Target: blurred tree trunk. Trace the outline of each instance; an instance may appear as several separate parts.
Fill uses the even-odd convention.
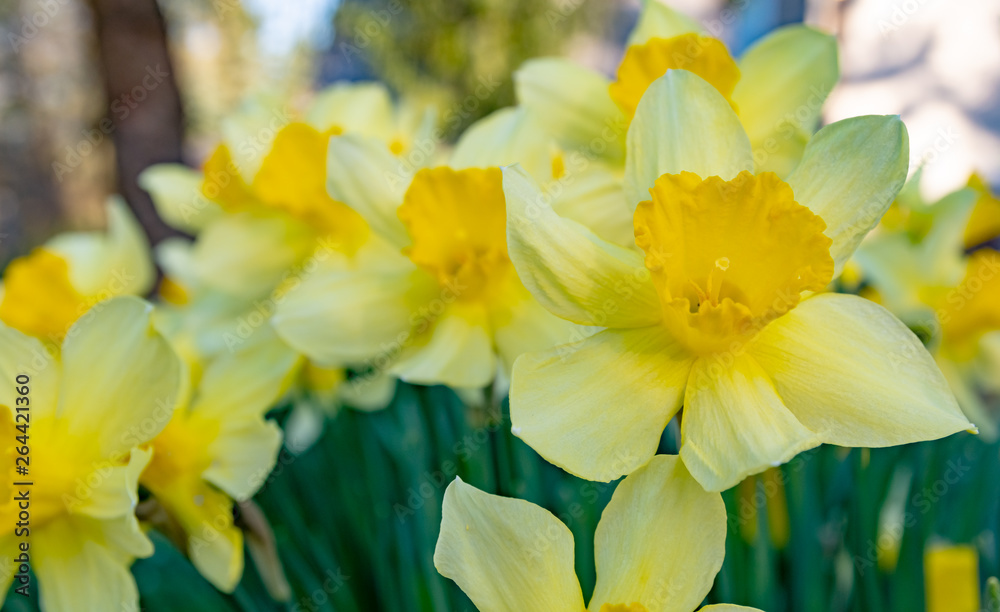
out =
[[[108,103],[108,115],[101,125],[102,130],[112,132],[115,145],[118,176],[118,189],[130,204],[154,244],[177,232],[165,224],[157,215],[150,198],[137,184],[137,175],[149,165],[166,162],[180,162],[182,157],[183,121],[182,105],[169,54],[164,20],[155,0],[88,0],[93,12],[98,52]]]

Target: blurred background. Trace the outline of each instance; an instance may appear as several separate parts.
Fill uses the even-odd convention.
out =
[[[483,78],[501,82],[485,100],[462,117],[463,126],[513,100],[510,73],[527,57],[565,53],[581,63],[611,73],[622,55],[622,44],[638,14],[638,0],[164,0],[5,0],[0,3],[0,265],[60,230],[100,226],[105,195],[120,190],[137,211],[155,243],[171,231],[153,216],[150,201],[135,184],[135,175],[150,163],[181,160],[197,166],[217,138],[218,120],[250,96],[282,90],[294,101],[335,80],[379,79],[447,108],[473,91]],[[1000,145],[1000,1],[984,0],[675,0],[672,5],[718,28],[735,54],[778,25],[802,20],[839,35],[842,79],[825,108],[827,122],[858,114],[901,114],[910,131],[913,163],[925,163],[923,189],[933,198],[961,185],[973,169],[995,183],[1000,180]]]
[[[149,164],[178,160],[197,167],[218,139],[219,121],[249,97],[282,95],[293,107],[305,105],[314,90],[337,80],[377,80],[444,109],[455,108],[486,80],[501,84],[461,117],[460,128],[513,101],[511,72],[528,57],[560,54],[610,74],[641,6],[634,0],[0,0],[0,268],[58,231],[101,227],[105,196],[122,192],[155,243],[174,232],[155,216],[149,198],[136,184],[136,175]],[[456,473],[479,487],[540,502],[568,522],[577,537],[579,570],[586,592],[593,587],[591,532],[614,486],[577,481],[546,465],[510,433],[504,405],[471,410],[445,389],[407,389],[386,412],[371,415],[343,412],[318,446],[300,458],[287,455],[257,501],[276,525],[279,551],[296,596],[290,604],[271,604],[257,574],[250,570],[234,596],[220,596],[160,537],[156,556],[135,566],[146,610],[472,610],[455,587],[436,575],[427,555],[436,537],[442,484]],[[937,542],[972,547],[981,579],[1000,573],[1000,466],[998,446],[963,434],[939,443],[872,451],[823,448],[726,493],[731,529],[725,566],[710,599],[781,611],[911,611],[924,609],[924,550]],[[963,185],[975,169],[997,187],[1000,174],[1000,0],[673,0],[671,5],[720,30],[735,55],[780,24],[805,21],[839,36],[842,79],[824,108],[825,122],[860,114],[901,114],[910,131],[912,169],[924,165],[924,194],[931,200]],[[662,450],[676,453],[676,431],[667,430]]]

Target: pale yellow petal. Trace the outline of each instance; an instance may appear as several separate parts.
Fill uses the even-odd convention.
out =
[[[879,221],[905,182],[909,160],[909,143],[906,128],[898,116],[863,116],[840,121],[822,128],[807,145],[802,161],[788,177],[787,182],[792,188],[797,202],[809,208],[827,223],[826,234],[834,241],[831,250],[838,273],[864,237]]]
[[[129,522],[135,523],[134,510],[138,500],[138,484],[140,475],[151,460],[152,451],[135,447],[131,452],[128,463],[124,465],[112,465],[106,462],[94,465],[92,471],[82,476],[82,481],[70,497],[62,498],[70,512],[112,522],[116,519],[124,520],[126,525],[115,525],[129,530]],[[145,541],[145,535],[140,538]]]
[[[509,374],[517,357],[526,352],[546,349],[569,341],[579,334],[579,327],[554,315],[546,310],[522,288],[522,295],[498,312],[496,308],[491,314],[491,326],[494,330],[494,341],[499,355],[503,361],[504,369]]]
[[[233,592],[243,572],[243,535],[233,522],[233,503],[230,498],[204,481],[196,481],[192,484],[180,483],[165,491],[154,491],[160,503],[188,536],[186,553],[200,573],[217,588],[225,592]]]
[[[598,157],[619,163],[624,159],[624,144],[628,123],[625,117],[608,94],[609,79],[605,76],[577,65],[564,58],[537,58],[525,62],[514,74],[515,91],[519,104],[540,121],[547,131],[564,147],[586,151],[590,157]]]
[[[0,322],[0,375],[5,384],[0,385],[0,406],[6,406],[13,413],[17,406],[28,406],[33,421],[42,422],[56,411],[61,369],[61,365],[55,353],[55,349],[46,347],[40,340],[29,336]],[[17,400],[25,395],[18,393],[19,389],[26,391],[27,399]]]
[[[591,480],[609,481],[629,473],[646,463],[655,453],[663,431],[680,406],[693,358],[689,356],[659,327],[626,330],[607,330],[573,344],[563,345],[544,352],[525,354],[515,363],[510,396],[512,431],[548,461],[575,475]]]
[[[205,178],[200,172],[181,164],[158,164],[145,169],[138,177],[138,185],[150,194],[158,214],[166,223],[175,228],[191,234],[197,233],[222,214],[222,209],[202,193],[202,184]]]
[[[611,327],[638,327],[652,324],[659,320],[660,312],[658,298],[639,252],[608,243],[577,222],[562,218],[551,209],[551,201],[523,169],[515,166],[503,169],[507,214],[508,252],[522,282],[539,302],[552,313],[574,323]]]
[[[317,362],[329,365],[360,362],[382,354],[408,337],[411,311],[408,296],[412,289],[412,278],[418,275],[417,271],[404,269],[393,272],[328,268],[321,268],[287,292],[279,304],[272,322],[279,335],[294,348]]]
[[[385,85],[379,82],[346,83],[342,82],[325,88],[316,95],[306,115],[307,122],[320,131],[326,132],[336,128],[343,132],[347,131],[384,138],[389,138],[393,121],[393,108],[391,96]]]
[[[540,120],[521,107],[509,107],[497,111],[471,125],[461,136],[455,146],[448,165],[455,169],[492,167],[518,163],[540,182],[546,182],[552,179],[553,144]]]
[[[201,232],[192,254],[200,282],[233,295],[253,299],[272,290],[293,271],[293,267],[311,251],[321,245],[312,229],[298,221],[284,216],[256,216],[247,212],[226,216]]]
[[[665,3],[659,0],[644,0],[638,22],[628,38],[628,45],[641,44],[654,37],[668,38],[692,32],[700,33],[704,30],[697,21],[671,8]]]
[[[239,583],[244,567],[244,559],[243,534],[239,529],[231,526],[223,529],[215,529],[207,526],[200,534],[189,539],[188,552],[192,562],[202,575],[217,588],[224,592],[231,593]]]
[[[600,237],[614,244],[625,247],[634,247],[634,234],[632,209],[626,202],[620,176],[606,167],[595,164],[589,164],[571,155],[567,163],[563,191],[557,195],[551,207],[561,217],[575,221],[588,228]]]
[[[694,365],[684,399],[681,456],[691,473],[708,491],[721,491],[736,485],[747,476],[786,462],[802,451],[820,445],[820,439],[798,421],[783,403],[767,373],[748,354],[724,354],[701,358]]]
[[[844,446],[883,447],[939,438],[974,427],[961,412],[943,376],[916,336],[884,308],[857,295],[823,294],[803,301],[797,308],[772,322],[750,347],[750,352],[768,373],[783,401],[802,423],[817,433],[823,442]]]
[[[59,235],[47,243],[47,248],[63,256],[69,263],[70,278],[75,289],[91,300],[102,300],[117,295],[145,295],[152,287],[155,277],[149,242],[141,226],[125,202],[119,197],[111,197],[106,203],[106,227],[105,231],[67,233]]]
[[[595,534],[597,582],[589,610],[598,612],[603,604],[620,604],[639,603],[649,612],[691,612],[707,595],[723,562],[727,527],[726,509],[720,494],[707,492],[691,476],[678,456],[657,455],[619,484],[603,513]]]
[[[448,486],[444,496],[442,524],[434,555],[435,566],[441,574],[455,581],[470,598],[480,612],[521,612],[532,610],[551,612],[581,612],[584,608],[581,590],[574,569],[574,538],[567,527],[547,511],[526,501],[489,495],[457,479]]]
[[[683,171],[692,172],[703,178],[718,176],[725,180],[733,179],[740,171],[754,169],[750,142],[735,112],[723,96],[711,85],[693,73],[685,70],[668,70],[666,74],[652,83],[643,95],[628,131],[624,190],[631,210],[640,202],[649,199],[649,191],[658,177],[665,173],[678,174]]]
[[[32,568],[38,579],[37,591],[40,595],[41,608],[47,611],[102,612],[123,610],[138,611],[138,594],[135,582],[124,559],[88,538],[86,533],[78,531],[68,520],[60,519],[32,532]]]
[[[250,344],[243,350],[224,354],[212,361],[204,371],[195,396],[188,410],[203,418],[214,418],[221,421],[255,419],[262,416],[287,389],[299,360],[299,356],[272,333],[270,341]]]
[[[348,134],[330,139],[327,164],[327,190],[330,196],[357,211],[375,232],[394,246],[401,248],[409,244],[410,240],[406,230],[396,212],[402,202],[405,191],[418,167],[408,167],[391,153],[385,144],[375,139]]]
[[[261,416],[251,420],[233,420],[225,422],[218,436],[210,443],[208,452],[213,458],[212,464],[203,474],[204,478],[221,489],[236,501],[243,501],[253,496],[264,482],[274,466],[282,440],[282,431],[273,421],[264,421]]]
[[[839,78],[836,38],[799,23],[777,29],[747,50],[740,60],[741,77],[731,97],[738,107],[740,118],[753,146],[757,172],[773,171],[784,177],[793,169],[797,159],[785,153],[792,147],[801,155],[802,147],[816,128],[824,101]]]
[[[492,334],[487,311],[481,304],[454,302],[432,325],[425,338],[415,337],[413,347],[403,352],[390,370],[392,374],[407,382],[426,385],[442,384],[459,388],[483,388],[492,381],[497,371],[497,362],[492,343]],[[407,339],[402,346],[406,346],[411,340]]]
[[[59,414],[67,420],[69,433],[75,435],[91,435],[104,457],[122,454],[132,447],[147,442],[169,422],[180,388],[181,362],[169,345],[152,326],[150,318],[152,307],[140,299],[126,296],[112,299],[96,306],[77,321],[68,333],[63,348],[64,366],[59,404]]]

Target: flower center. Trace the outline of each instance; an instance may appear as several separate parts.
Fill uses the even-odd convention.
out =
[[[723,43],[715,38],[701,36],[693,32],[669,38],[653,38],[643,44],[630,46],[618,68],[617,80],[609,86],[610,96],[630,119],[634,116],[639,101],[650,84],[671,69],[681,69],[693,72],[716,88],[736,111],[736,106],[731,99],[731,95],[740,77],[740,70]]]
[[[420,170],[415,176],[398,211],[399,217],[407,228],[413,243],[403,251],[416,265],[430,273],[442,287],[451,287],[460,300],[479,299],[487,291],[498,288],[511,271],[506,242],[506,213],[501,171],[497,168],[472,168],[457,170],[445,167]]]
[[[792,189],[771,172],[757,175],[744,171],[730,182],[714,176],[703,180],[693,173],[663,174],[651,190],[652,200],[639,203],[634,218],[636,241],[646,254],[645,262],[660,296],[666,326],[691,351],[701,354],[730,350],[759,332],[767,323],[799,304],[802,292],[822,290],[832,278],[834,266],[830,251],[831,240],[824,235],[825,221],[794,201]]]

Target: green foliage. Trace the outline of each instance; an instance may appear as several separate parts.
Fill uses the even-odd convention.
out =
[[[359,61],[371,67],[376,75],[395,89],[436,99],[445,109],[475,107],[463,117],[453,136],[479,118],[514,102],[512,72],[524,61],[532,57],[559,54],[573,34],[584,30],[593,34],[606,30],[613,7],[611,3],[580,0],[345,0],[338,11],[335,22],[334,58],[349,65]]]

